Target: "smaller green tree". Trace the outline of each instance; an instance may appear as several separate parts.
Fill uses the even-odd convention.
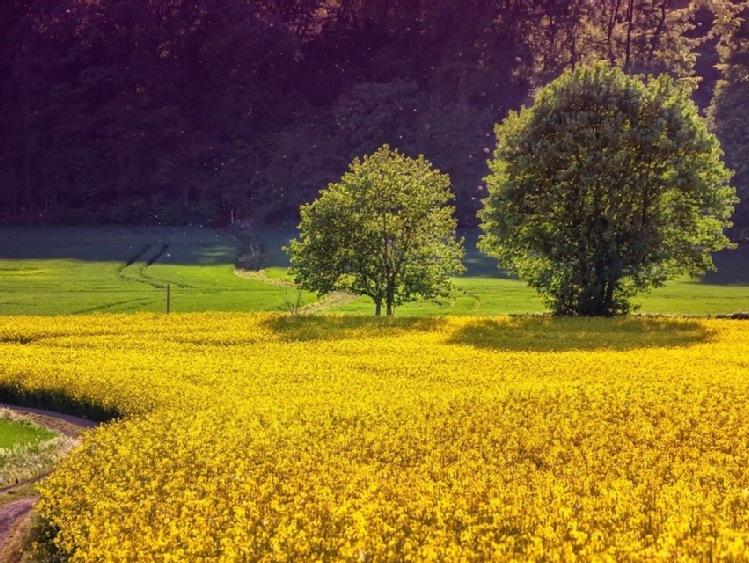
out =
[[[393,315],[395,307],[408,301],[445,298],[452,293],[451,275],[462,271],[463,241],[455,238],[456,221],[453,217],[454,208],[447,203],[453,199],[448,176],[437,171],[421,156],[413,160],[385,145],[370,156],[354,160],[339,182],[330,184],[315,201],[300,208],[299,238],[291,241],[284,249],[290,256],[291,270],[297,284],[320,295],[340,290],[368,296],[375,302],[375,315],[381,315],[383,303],[388,316]]]
[[[712,267],[711,252],[730,245],[724,234],[736,197],[715,136],[709,133],[687,91],[665,76],[644,81],[604,64],[569,71],[539,91],[533,106],[511,114],[496,129],[498,142],[486,181],[489,193],[480,216],[484,232],[479,247],[538,290],[557,314],[603,316],[627,313],[633,296],[681,274],[699,275]]]

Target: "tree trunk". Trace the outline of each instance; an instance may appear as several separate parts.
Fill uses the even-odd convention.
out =
[[[632,36],[634,25],[634,0],[629,0],[627,12],[627,30],[625,48],[625,59],[623,67],[623,71],[628,75],[631,74],[632,58],[631,48],[632,46]]]
[[[621,0],[617,0],[612,7],[610,14],[607,14],[607,56],[609,61],[612,66],[615,66],[616,62],[616,58],[614,50],[614,31],[617,23],[617,19],[621,5]],[[605,9],[605,2],[604,7]]]
[[[386,312],[387,316],[393,316],[396,286],[395,281],[395,274],[390,274],[388,278],[385,297],[386,307]]]
[[[655,53],[660,44],[660,40],[665,28],[666,21],[668,14],[668,0],[664,0],[659,8],[661,13],[656,30],[655,30],[652,38],[648,60],[649,65],[651,66],[655,57]]]
[[[375,301],[375,316],[377,317],[381,316],[382,305],[381,301]]]

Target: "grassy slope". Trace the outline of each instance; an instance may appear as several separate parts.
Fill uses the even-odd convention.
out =
[[[0,228],[0,314],[78,314],[92,312],[165,311],[166,283],[171,285],[172,311],[187,312],[208,310],[225,311],[285,310],[284,288],[257,280],[242,279],[234,275],[234,261],[240,247],[238,239],[223,231],[192,228]],[[476,231],[465,231],[468,252],[465,261],[469,272],[456,279],[456,296],[450,304],[414,303],[398,308],[397,315],[482,315],[539,313],[546,310],[536,293],[523,283],[500,272],[495,263],[475,250]],[[699,281],[683,280],[673,282],[641,298],[642,312],[687,315],[724,314],[749,310],[749,248],[718,255],[719,272]],[[264,255],[261,265],[269,278],[287,279],[288,259],[281,249],[295,234],[294,229],[269,229],[256,233],[255,242]],[[364,297],[326,310],[333,313],[371,315],[374,309],[370,299]],[[303,302],[311,302],[312,296],[306,294]]]

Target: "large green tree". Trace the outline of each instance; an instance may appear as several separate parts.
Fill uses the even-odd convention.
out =
[[[489,193],[480,216],[484,233],[479,248],[500,260],[500,265],[515,272],[543,295],[555,313],[594,316],[627,313],[632,296],[682,274],[699,275],[712,267],[711,252],[729,245],[724,233],[736,197],[729,184],[730,174],[720,160],[721,152],[717,138],[709,133],[687,91],[665,75],[645,81],[601,63],[566,73],[539,91],[532,107],[511,113],[496,129],[498,142],[486,181]]]
[[[421,156],[414,160],[385,145],[370,156],[354,160],[339,182],[330,184],[315,201],[301,208],[300,238],[291,241],[286,250],[289,254],[296,283],[306,289],[322,295],[336,290],[344,290],[370,297],[374,302],[376,315],[380,315],[384,303],[388,317],[392,315],[396,306],[408,301],[448,297],[452,289],[451,275],[463,270],[460,260],[463,255],[462,241],[455,240],[456,221],[453,217],[454,208],[447,204],[452,198],[449,177],[436,170]]]

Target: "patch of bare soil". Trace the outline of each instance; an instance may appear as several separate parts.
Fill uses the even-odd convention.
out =
[[[237,276],[246,279],[261,281],[270,285],[293,288],[296,285],[291,281],[282,279],[270,278],[266,275],[264,270],[255,271],[241,270],[235,269],[234,273]]]
[[[359,296],[345,292],[334,292],[324,296],[318,301],[308,304],[301,308],[301,312],[306,314],[315,313],[325,309],[355,301]]]
[[[0,507],[0,561],[7,562],[16,561],[20,561],[26,533],[28,529],[28,525],[33,507],[37,499],[37,496],[29,496]]]
[[[334,292],[324,296],[317,301],[303,306],[299,308],[298,312],[305,314],[313,314],[325,309],[351,302],[357,299],[359,296],[344,292]],[[262,281],[271,285],[287,288],[296,288],[295,284],[292,281],[267,277],[263,270],[255,271],[251,271],[235,269],[235,275],[247,279]]]

